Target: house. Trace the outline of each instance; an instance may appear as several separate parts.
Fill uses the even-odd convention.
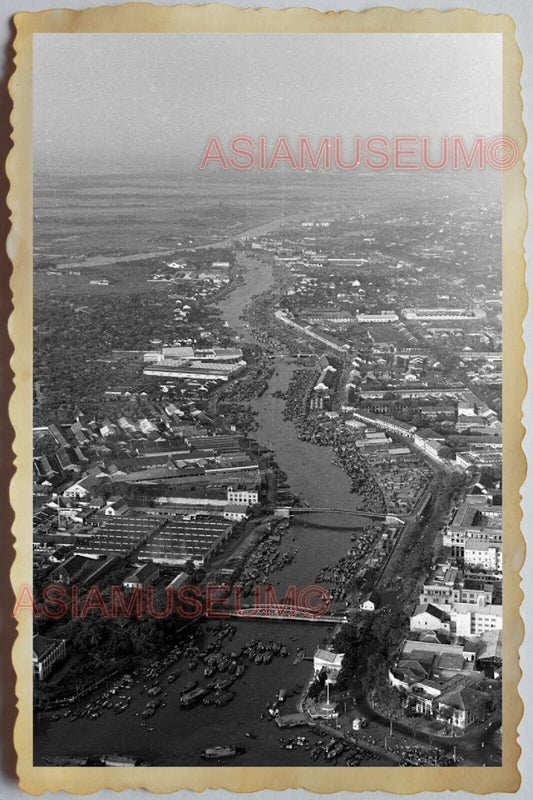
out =
[[[106,505],[103,511],[106,516],[113,516],[117,517],[122,516],[128,512],[129,508],[122,497],[118,496],[112,496],[106,501]]]
[[[68,499],[78,499],[82,500],[88,497],[96,487],[97,483],[96,479],[92,475],[88,475],[65,489],[62,496]]]
[[[157,565],[150,561],[136,568],[136,570],[123,580],[123,587],[133,589],[144,588],[148,586],[152,586],[159,578],[160,573]]]
[[[50,673],[54,665],[66,657],[66,642],[62,639],[52,639],[38,634],[33,637],[33,673],[40,680],[44,680]]]
[[[227,504],[224,506],[223,515],[224,519],[235,521],[240,521],[247,518],[249,511],[249,506],[241,504]]]
[[[477,668],[485,674],[485,676],[491,679],[496,679],[501,677],[502,661],[502,630],[497,631],[488,631],[482,634],[479,639],[477,654]]]
[[[313,663],[315,675],[319,675],[324,670],[326,671],[328,680],[333,683],[336,681],[341,670],[344,656],[344,653],[336,653],[318,648],[315,652],[313,659]]]
[[[63,562],[72,552],[72,547],[68,545],[61,545],[55,549],[48,559],[51,563],[59,564]]]
[[[61,472],[80,472],[80,468],[78,464],[74,463],[69,452],[63,447],[59,447],[55,454],[55,458],[59,467]]]
[[[83,446],[89,442],[89,440],[83,427],[79,421],[77,421],[70,426],[70,429],[79,445]]]
[[[174,579],[166,586],[166,591],[171,590],[172,592],[176,592],[182,587],[190,583],[191,578],[189,574],[183,571],[178,573]]]
[[[61,564],[52,571],[50,577],[52,582],[70,585],[79,580],[92,560],[81,555],[75,554],[68,558]]]
[[[491,701],[490,695],[472,687],[468,686],[457,690],[451,690],[442,694],[436,703],[436,718],[442,721],[449,721],[452,726],[461,730],[465,730],[475,723],[484,720],[489,712]]]
[[[360,609],[364,611],[368,611],[373,612],[378,607],[379,603],[379,598],[375,592],[371,592],[363,599],[360,605]]]
[[[451,632],[451,622],[450,615],[436,606],[430,603],[425,603],[420,605],[417,605],[410,619],[410,631],[427,630],[442,631]]]

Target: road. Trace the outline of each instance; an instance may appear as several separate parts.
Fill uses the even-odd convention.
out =
[[[453,753],[454,748],[457,756],[468,766],[484,764],[489,766],[501,764],[501,753],[494,743],[494,733],[501,723],[500,719],[496,718],[472,729],[466,735],[450,737],[433,734],[419,730],[406,723],[397,720],[393,721],[393,737],[408,740],[410,744],[423,743],[434,747],[438,747],[449,753]],[[390,720],[372,709],[364,697],[360,684],[357,691],[362,699],[356,704],[357,711],[370,722],[368,730],[375,738],[379,736],[385,738],[390,738]]]

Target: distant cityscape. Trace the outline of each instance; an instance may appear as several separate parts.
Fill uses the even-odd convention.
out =
[[[242,188],[193,184],[168,203],[179,219],[160,216],[145,182],[135,187],[136,205],[115,199],[109,179],[91,180],[90,189],[63,178],[61,214],[47,216],[59,177],[38,184],[34,261],[34,428],[33,487],[34,599],[40,611],[34,622],[34,758],[36,765],[178,765],[307,766],[460,766],[501,764],[502,638],[502,323],[500,206],[489,184],[427,182],[407,199],[394,175],[367,177],[366,196],[353,196],[346,188],[306,183],[284,212],[272,213],[268,185],[246,185],[253,219],[242,213]],[[266,614],[255,587],[271,587],[279,601],[310,586],[321,586],[331,599],[325,615]],[[193,590],[202,598],[209,587],[219,587],[219,614],[191,619],[161,611]],[[161,617],[132,614],[134,598],[150,590]],[[51,585],[69,597],[64,613],[55,617],[45,612]],[[106,614],[114,587],[120,587],[124,602],[118,614]],[[231,603],[238,586],[247,617]],[[88,612],[74,614],[72,588]],[[80,221],[96,195],[100,206]]]

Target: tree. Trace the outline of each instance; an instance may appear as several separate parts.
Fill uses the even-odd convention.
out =
[[[444,444],[438,451],[438,456],[444,460],[450,461],[455,459],[455,454],[453,450],[449,447]]]

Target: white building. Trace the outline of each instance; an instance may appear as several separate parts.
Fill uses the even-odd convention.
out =
[[[477,603],[428,604],[418,605],[410,619],[410,628],[413,631],[427,630],[451,632],[457,636],[478,636],[489,631],[497,631],[502,629],[502,605],[484,604],[484,598],[480,596]]]
[[[51,639],[38,634],[33,637],[33,671],[35,676],[40,680],[44,680],[50,673],[55,664],[66,657],[66,642],[62,639]]]
[[[403,317],[408,320],[426,321],[447,320],[467,321],[484,318],[486,316],[484,311],[476,308],[472,309],[460,308],[404,308],[402,312]]]
[[[353,417],[369,424],[374,427],[378,428],[408,439],[413,439],[416,430],[416,426],[411,426],[393,418],[375,414],[368,412],[362,413],[357,411],[353,411]]]
[[[398,321],[399,319],[398,315],[394,312],[388,311],[382,311],[378,313],[357,313],[356,316],[357,321],[361,323],[390,323]]]
[[[233,521],[241,521],[244,519],[246,519],[249,513],[249,506],[241,504],[228,504],[224,506],[223,515],[224,518]]]
[[[501,544],[493,542],[468,538],[464,544],[464,564],[474,567],[479,567],[487,571],[498,572],[502,573],[502,548]]]
[[[325,650],[317,649],[314,655],[313,662],[315,674],[316,675],[320,674],[324,668],[330,682],[335,684],[341,669],[344,656],[344,652],[340,654]]]
[[[88,497],[94,489],[97,483],[92,476],[86,476],[65,489],[63,492],[63,497],[70,499],[84,499]]]
[[[410,631],[424,631],[428,630],[435,631],[444,631],[449,633],[451,630],[451,621],[449,613],[443,610],[437,605],[430,603],[426,603],[417,606],[414,611],[410,619]]]
[[[439,451],[444,442],[444,438],[439,436],[432,431],[421,429],[416,432],[414,436],[414,445],[431,458],[440,462],[442,460],[439,455]]]
[[[259,500],[259,493],[257,489],[252,490],[241,487],[228,487],[227,492],[227,503],[233,505],[242,505],[249,506],[258,504]]]

